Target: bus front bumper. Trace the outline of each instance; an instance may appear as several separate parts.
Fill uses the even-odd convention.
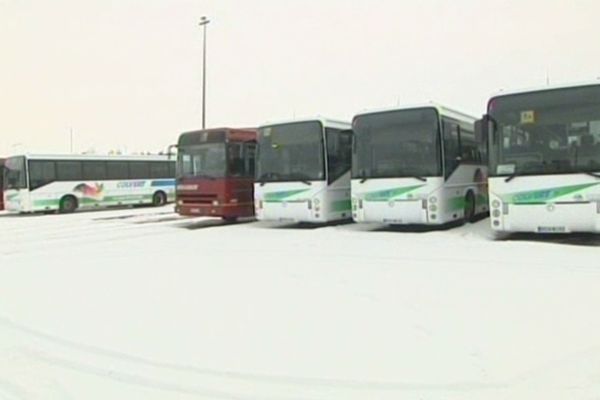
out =
[[[188,216],[224,217],[225,218],[250,217],[254,215],[253,206],[252,204],[222,204],[218,205],[208,204],[191,204],[177,204],[175,207],[175,211],[181,215]]]
[[[600,202],[588,202],[574,203],[565,203],[525,204],[504,204],[500,207],[492,207],[491,214],[491,221],[492,229],[497,231],[514,232],[555,233],[590,232],[600,232]]]
[[[268,202],[258,201],[262,206],[257,208],[256,213],[257,219],[263,221],[269,221],[287,223],[327,223],[326,214],[319,206],[314,206],[307,201],[285,202]]]
[[[427,213],[427,209],[423,207],[422,200],[399,201],[369,201],[361,200],[360,203],[356,202],[354,206],[353,218],[356,222],[373,223],[381,223],[393,225],[411,225],[437,223],[434,221],[429,221]]]

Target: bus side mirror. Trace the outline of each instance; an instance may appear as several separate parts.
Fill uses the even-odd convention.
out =
[[[179,147],[178,146],[177,144],[171,144],[173,145],[169,145],[167,149],[168,160],[171,160],[171,156],[173,155],[172,149],[175,148]]]
[[[480,120],[475,121],[474,126],[474,132],[476,143],[483,144],[487,141],[489,122],[489,117],[486,113]]]
[[[475,141],[480,144],[483,142],[483,131],[482,133],[483,128],[482,127],[483,123],[482,119],[480,119],[474,122],[474,129]]]

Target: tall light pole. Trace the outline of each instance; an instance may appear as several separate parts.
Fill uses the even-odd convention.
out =
[[[203,29],[203,62],[202,85],[202,128],[204,131],[206,124],[206,42],[207,26],[210,21],[208,20],[206,16],[202,16],[199,24]]]

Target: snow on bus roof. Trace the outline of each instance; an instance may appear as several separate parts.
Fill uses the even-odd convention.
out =
[[[388,112],[397,111],[416,109],[427,108],[433,108],[437,110],[439,114],[445,116],[459,120],[473,122],[478,119],[473,116],[457,110],[450,108],[438,103],[434,102],[430,102],[424,103],[417,104],[383,108],[370,110],[365,110],[360,112],[355,115],[355,117],[365,115]]]
[[[261,127],[280,125],[296,123],[317,121],[321,122],[324,126],[337,128],[348,129],[351,127],[351,123],[347,121],[343,121],[325,117],[321,116],[315,116],[311,117],[306,117],[277,121],[269,121],[262,124],[258,126]]]
[[[29,159],[58,160],[72,160],[81,161],[85,160],[108,161],[168,161],[169,157],[168,155],[81,155],[73,154],[75,155],[61,154],[23,154],[18,156],[23,156]]]
[[[502,90],[497,92],[490,96],[490,99],[503,96],[509,95],[513,95],[552,90],[584,87],[587,86],[596,86],[600,85],[600,77],[596,80],[582,82],[568,83],[549,85],[533,87],[521,89],[512,90],[504,91]]]

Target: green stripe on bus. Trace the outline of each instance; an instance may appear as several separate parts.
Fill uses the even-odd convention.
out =
[[[600,185],[600,183],[596,182],[595,183],[591,183],[558,187],[512,193],[505,196],[505,201],[509,203],[516,204],[543,203],[555,200],[558,198],[584,190],[594,186]]]
[[[367,201],[374,201],[372,202],[381,201],[388,201],[399,197],[422,187],[426,185],[416,185],[414,186],[402,187],[398,188],[388,189],[375,191],[366,193],[364,199]]]
[[[303,193],[310,189],[295,189],[297,190],[292,190],[273,192],[264,194],[264,202],[278,202],[289,201],[288,198],[298,194]],[[305,200],[294,199],[299,201],[303,201]]]

